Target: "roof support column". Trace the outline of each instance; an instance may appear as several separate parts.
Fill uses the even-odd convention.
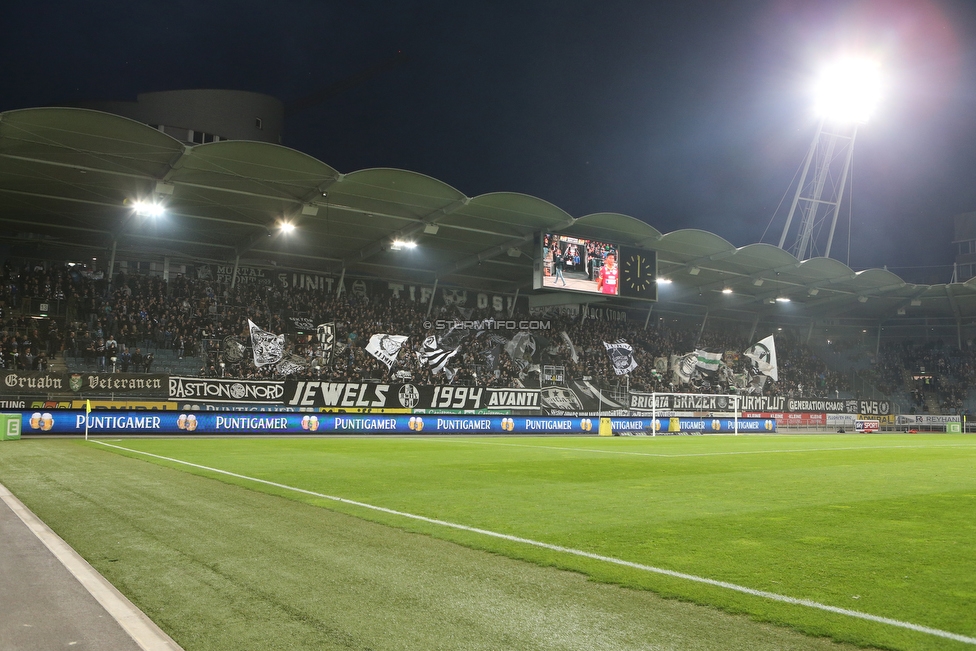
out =
[[[236,282],[239,266],[240,255],[239,254],[235,256],[235,261],[232,274],[232,279],[230,287],[232,289],[234,289],[236,285]]]
[[[752,325],[747,341],[752,342],[754,339],[760,318],[758,313],[753,321]]]
[[[440,279],[435,277],[435,280],[432,292],[429,300],[428,305],[426,316],[429,317],[431,313],[432,308],[434,299],[436,295],[437,286]]]
[[[113,287],[113,278],[114,276],[113,271],[116,258],[117,244],[117,237],[112,240],[108,269],[106,275],[108,281],[107,286],[109,295],[111,295]]]
[[[880,345],[882,329],[882,322],[879,321],[877,333],[876,349],[875,353],[875,357],[877,360],[880,350]]]
[[[508,312],[509,319],[512,319],[519,296],[520,291],[520,287],[517,287],[514,296],[514,298]]]
[[[696,340],[696,347],[699,345],[701,337],[705,328],[707,321],[708,315],[709,313],[707,308],[704,316],[703,320],[698,336]]]
[[[808,332],[806,338],[805,345],[809,345],[810,341],[812,337],[812,333],[814,326],[814,321],[812,318],[809,325]]]
[[[344,289],[344,278],[346,270],[343,266],[340,276],[336,293],[336,297],[340,296]]]
[[[958,317],[956,320],[957,330],[957,348],[962,349],[961,332],[961,321]]]
[[[650,318],[653,310],[654,304],[655,303],[650,303],[649,309],[645,320],[644,328],[645,332],[648,328]]]

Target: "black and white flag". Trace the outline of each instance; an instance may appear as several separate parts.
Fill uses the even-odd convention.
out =
[[[445,370],[445,365],[459,352],[459,346],[449,350],[438,343],[437,339],[434,335],[430,335],[423,341],[423,358],[425,362],[431,366],[432,373],[438,374]]]
[[[395,363],[401,348],[408,338],[407,336],[398,335],[382,334],[377,333],[371,336],[369,343],[365,347],[366,352],[370,354],[383,363],[389,368]]]
[[[335,344],[335,322],[330,322],[316,325],[316,336],[318,343],[319,356],[322,358],[322,365],[326,368],[331,368],[332,357]]]
[[[252,321],[248,319],[254,363],[259,368],[263,366],[277,364],[283,357],[285,335],[278,335],[265,331],[260,328]]]
[[[774,382],[778,380],[778,368],[774,340],[773,335],[769,335],[746,350],[743,354],[753,361],[757,370],[762,374],[771,378]]]
[[[614,370],[617,375],[623,375],[629,373],[637,368],[638,364],[634,358],[632,346],[627,344],[625,340],[621,339],[612,344],[603,341]]]

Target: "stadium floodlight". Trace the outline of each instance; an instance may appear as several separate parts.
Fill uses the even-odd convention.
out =
[[[815,109],[818,116],[831,120],[860,123],[867,121],[875,110],[881,97],[882,79],[880,68],[877,62],[867,58],[855,57],[846,57],[836,60],[824,67],[814,85]]]
[[[144,216],[159,217],[165,213],[165,209],[163,205],[158,203],[147,201],[136,201],[133,205],[136,214]]]
[[[733,293],[733,289],[727,287],[722,289],[722,293],[725,294],[729,294]]]
[[[391,245],[391,250],[398,251],[404,249],[413,249],[417,247],[417,243],[412,241],[394,240]]]
[[[787,297],[778,297],[775,299],[777,303],[778,302],[783,303],[787,303],[791,302],[791,299]]]
[[[280,226],[281,233],[288,234],[294,231],[296,227],[293,223],[289,222],[282,222]]]
[[[660,285],[668,285],[672,283],[672,280],[667,278],[661,277],[656,279],[656,282]]]

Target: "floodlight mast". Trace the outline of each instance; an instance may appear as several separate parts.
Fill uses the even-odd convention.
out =
[[[879,88],[877,65],[867,60],[842,60],[825,70],[818,85],[816,106],[820,121],[804,163],[802,172],[778,246],[783,249],[798,211],[800,218],[794,242],[788,249],[801,261],[819,255],[829,257],[851,164],[857,131],[860,124],[867,120],[877,103]],[[822,252],[817,244],[823,240],[823,227],[828,220],[830,224]],[[812,177],[810,167],[815,162]],[[824,198],[825,188],[830,193]]]

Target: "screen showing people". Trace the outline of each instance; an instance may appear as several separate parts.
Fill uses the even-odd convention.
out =
[[[613,244],[563,235],[545,233],[542,239],[542,287],[601,294],[619,295],[619,247]]]

